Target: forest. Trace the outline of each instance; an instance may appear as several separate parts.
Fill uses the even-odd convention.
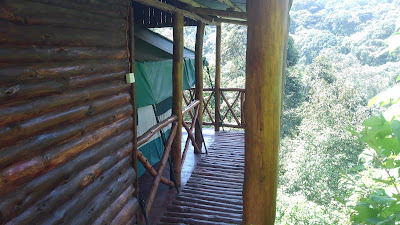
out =
[[[290,15],[290,23],[282,121],[277,214],[276,224],[400,224],[400,89],[400,0],[294,0]],[[221,87],[245,87],[246,49],[246,26],[222,24],[222,66]],[[210,78],[214,81],[215,51],[215,27],[207,26],[204,41],[204,54],[208,61]],[[188,26],[185,30],[185,46],[194,50],[196,28]],[[168,37],[172,37],[172,29],[154,29]],[[212,87],[206,69],[204,79],[204,86]],[[226,111],[226,105],[222,105],[221,111]]]

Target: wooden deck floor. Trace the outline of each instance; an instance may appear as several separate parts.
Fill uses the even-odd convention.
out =
[[[209,148],[209,154],[202,157],[201,158],[188,181],[179,194],[166,207],[166,211],[157,224],[241,224],[242,220],[242,192],[244,173],[244,133],[236,131],[229,131],[227,132],[220,132],[216,133],[215,140]]]

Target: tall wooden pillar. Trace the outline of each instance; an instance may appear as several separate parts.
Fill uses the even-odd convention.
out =
[[[201,22],[200,21],[197,27],[196,39],[195,50],[195,82],[196,86],[195,93],[195,98],[200,101],[199,108],[198,124],[195,127],[195,135],[196,143],[200,150],[201,152],[202,146],[202,138],[201,131],[202,127],[203,117],[201,112],[203,111],[203,60],[203,42],[204,38],[205,24]],[[196,150],[195,149],[195,153],[202,153],[200,152],[196,152]]]
[[[252,0],[247,2],[248,25],[246,70],[245,133],[245,176],[243,190],[243,224],[274,224],[276,211],[277,180],[278,170],[278,156],[280,140],[280,133],[281,103],[283,98],[282,89],[282,78],[285,61],[288,18],[288,0]]]
[[[183,31],[184,19],[183,14],[175,13],[173,19],[173,67],[172,74],[173,90],[172,99],[172,114],[177,115],[178,119],[178,128],[172,146],[172,151],[171,155],[172,161],[174,165],[174,174],[178,185],[181,186],[181,155],[182,117],[183,86],[183,50],[184,46],[183,41]],[[171,176],[173,175],[171,170]]]
[[[215,131],[219,131],[220,127],[220,100],[220,90],[221,70],[221,25],[216,26],[216,54],[215,75]]]

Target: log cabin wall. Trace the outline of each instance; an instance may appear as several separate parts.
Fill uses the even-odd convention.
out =
[[[5,0],[0,2],[0,224],[62,224],[125,224],[132,221],[138,206],[137,200],[132,196],[135,190],[133,184],[136,174],[132,166],[132,118],[133,108],[130,101],[130,85],[125,83],[125,74],[128,73],[127,23],[128,1],[114,0],[103,1],[83,0]]]

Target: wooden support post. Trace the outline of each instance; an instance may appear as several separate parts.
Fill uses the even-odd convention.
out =
[[[276,211],[277,180],[278,170],[278,156],[280,140],[280,125],[282,94],[282,80],[285,58],[288,18],[288,6],[289,0],[253,0],[247,2],[248,24],[246,68],[245,137],[245,176],[243,190],[243,224],[274,224]]]
[[[174,165],[174,170],[175,176],[178,186],[182,185],[181,184],[181,153],[182,121],[183,81],[183,50],[184,46],[183,41],[183,33],[184,19],[183,14],[179,13],[175,13],[173,19],[173,69],[172,73],[173,91],[172,109],[172,113],[178,117],[177,124],[178,122],[178,127],[177,131],[172,147],[172,161]],[[171,172],[171,178],[172,176],[172,170]]]
[[[203,111],[203,43],[205,27],[205,24],[201,22],[200,21],[197,27],[196,39],[195,50],[195,82],[196,86],[195,93],[195,98],[200,101],[199,108],[198,125],[195,126],[195,133],[196,143],[200,150],[201,152],[202,148],[202,128],[203,116],[201,112]],[[200,152],[196,152],[195,150],[195,153],[202,153]]]
[[[221,25],[220,25],[216,27],[216,55],[215,82],[215,131],[219,131],[220,127],[220,90],[221,70]]]
[[[130,92],[131,94],[131,103],[133,108],[132,121],[133,119],[132,133],[133,131],[132,147],[133,145],[132,154],[132,165],[136,173],[137,173],[138,169],[137,150],[138,146],[137,145],[137,122],[136,99],[136,90],[135,83],[132,83]],[[135,47],[134,42],[135,44],[134,37],[134,9],[128,5],[129,9],[129,20],[128,27],[129,33],[128,31],[129,41],[128,45],[129,47],[129,73],[135,73]],[[138,186],[138,175],[134,180],[133,185],[135,189],[134,194],[135,198],[139,199],[138,198],[139,189]]]

